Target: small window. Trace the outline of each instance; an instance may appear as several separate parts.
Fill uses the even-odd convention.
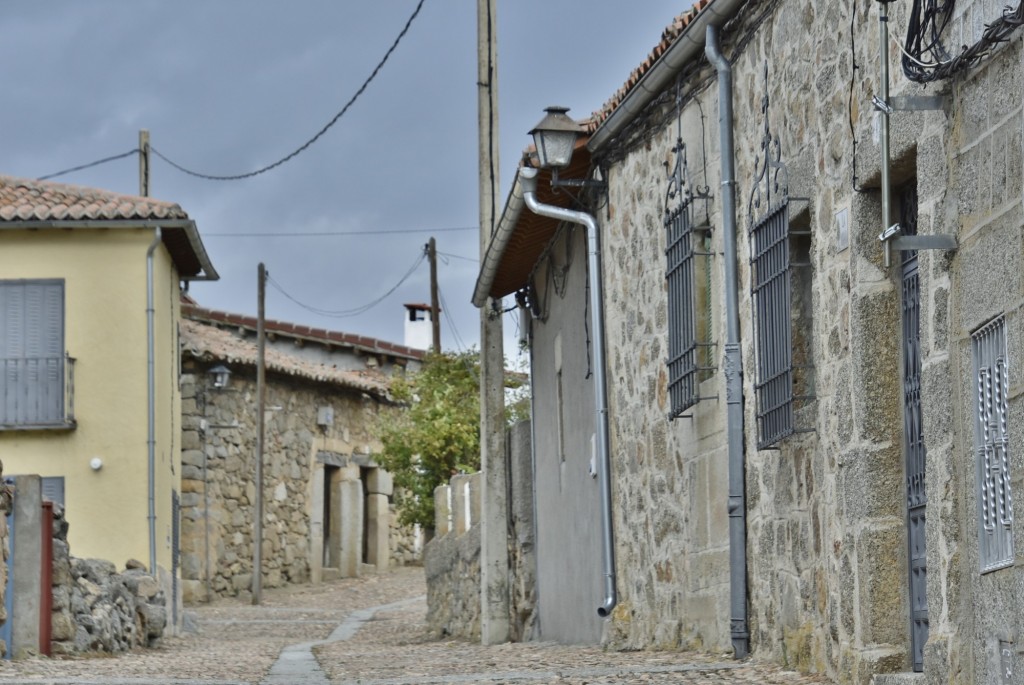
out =
[[[976,397],[975,406],[975,444],[978,497],[979,554],[982,573],[1012,565],[1014,556],[1012,531],[1013,509],[1009,468],[1010,458],[1008,446],[1008,402],[1009,380],[1004,317],[1000,317],[972,333],[972,346]]]
[[[73,384],[72,361],[64,352],[64,282],[60,280],[0,280],[0,322],[2,326],[0,337],[0,363],[2,370],[0,377],[0,428],[11,429],[70,427],[74,422],[71,401]]]

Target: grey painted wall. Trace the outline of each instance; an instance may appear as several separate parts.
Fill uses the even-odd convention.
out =
[[[589,365],[594,363],[587,340],[586,269],[585,235],[581,228],[564,228],[550,250],[550,259],[537,273],[538,299],[547,306],[547,319],[532,321],[531,365],[535,393],[533,406],[536,515],[538,638],[568,643],[599,643],[603,624],[596,611],[602,600],[600,500],[597,478],[593,478],[591,465],[594,458],[595,414],[594,387]]]

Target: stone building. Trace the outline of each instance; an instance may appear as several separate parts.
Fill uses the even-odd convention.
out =
[[[372,457],[378,449],[377,427],[395,408],[388,398],[389,376],[419,367],[423,351],[358,336],[267,320],[265,419],[262,566],[264,587],[352,576],[418,560],[420,546],[413,532],[398,527],[392,509],[393,484],[390,474],[377,466]],[[181,337],[183,371],[181,537],[181,574],[185,601],[207,600],[213,595],[233,595],[250,589],[252,581],[256,434],[256,319],[184,304]]]
[[[1022,11],[985,1],[882,3],[701,0],[670,24],[650,56],[591,119],[562,178],[601,181],[554,194],[551,175],[530,152],[519,170],[482,267],[473,300],[478,306],[515,292],[531,313],[539,639],[603,642],[614,648],[695,648],[758,655],[844,682],[1010,683],[1021,656],[1021,524],[1014,520],[1011,491],[1021,487],[1021,372],[1013,362],[1024,348],[1024,233]],[[935,34],[949,51],[926,50]]]

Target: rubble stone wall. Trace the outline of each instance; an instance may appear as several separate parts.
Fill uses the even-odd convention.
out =
[[[67,539],[68,525],[62,507],[54,505],[53,527],[52,630],[51,653],[56,656],[97,652],[118,653],[154,645],[163,635],[167,620],[164,595],[157,580],[148,574],[140,562],[129,561],[126,571],[119,573],[112,562],[94,559],[80,559],[71,556]]]

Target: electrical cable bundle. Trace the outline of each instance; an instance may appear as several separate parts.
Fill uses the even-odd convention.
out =
[[[1004,7],[1001,17],[986,26],[981,38],[971,46],[963,46],[963,50],[956,56],[952,56],[943,45],[941,37],[953,17],[954,0],[914,0],[909,20],[906,40],[903,49],[902,67],[905,75],[912,81],[919,83],[927,83],[948,78],[959,72],[964,71],[978,64],[995,45],[1008,40],[1010,35],[1024,23],[1024,1],[1020,2],[1015,9]]]

